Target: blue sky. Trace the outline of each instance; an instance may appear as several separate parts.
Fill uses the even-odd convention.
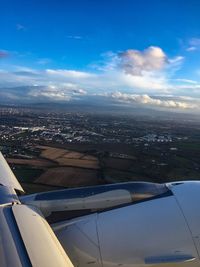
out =
[[[200,0],[185,1],[179,0],[75,0],[51,0],[47,1],[29,0],[1,0],[0,19],[0,98],[16,101],[20,98],[25,101],[29,99],[53,101],[69,101],[73,99],[81,100],[87,96],[99,96],[121,102],[166,108],[184,110],[198,110],[200,105]]]

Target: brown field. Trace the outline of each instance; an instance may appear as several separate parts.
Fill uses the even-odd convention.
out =
[[[73,151],[71,151],[67,153],[64,155],[64,158],[77,159],[79,159],[85,155],[82,153],[77,152]]]
[[[92,156],[90,156],[86,155],[86,159],[84,153],[77,152],[75,151],[71,151],[59,148],[55,148],[46,146],[39,146],[40,149],[42,149],[41,156],[42,157],[47,159],[52,160],[61,166],[71,166],[79,168],[99,169],[99,163],[98,159]]]
[[[67,187],[75,187],[87,185],[95,185],[103,183],[99,176],[99,161],[96,157],[85,154],[81,152],[71,151],[61,148],[57,148],[46,146],[37,146],[41,151],[40,156],[36,159],[17,159],[9,158],[8,161],[11,164],[18,166],[22,165],[29,166],[43,170],[43,173],[37,178],[31,181],[34,185],[33,191],[40,191],[40,188],[46,190],[51,190],[50,186]],[[25,180],[29,177],[27,173],[25,173]],[[26,183],[26,187],[30,190],[28,183]]]
[[[42,146],[37,147],[40,148],[42,151],[40,156],[44,158],[51,159],[49,160],[54,160],[60,157],[62,157],[69,151],[65,149],[63,149],[50,147]]]
[[[79,152],[61,148],[57,148],[46,146],[37,146],[41,151],[39,158],[35,159],[13,159],[9,158],[8,162],[14,165],[24,165],[33,167],[43,169],[43,173],[36,177],[36,179],[32,181],[36,187],[34,190],[37,190],[37,183],[39,189],[44,187],[44,190],[46,190],[45,185],[50,190],[49,186],[68,187],[75,187],[91,185],[96,185],[108,182],[125,181],[138,179],[137,174],[136,176],[131,172],[128,171],[134,166],[135,160],[133,159],[127,159],[112,157],[99,158],[84,152],[84,151]],[[25,181],[28,179],[25,175]]]
[[[101,181],[98,177],[98,171],[94,170],[90,170],[82,169],[67,167],[61,167],[57,168],[52,168],[48,170],[38,178],[34,183],[38,183],[50,185],[68,187],[74,187],[78,186],[93,185],[99,184],[102,182]]]
[[[90,160],[74,159],[73,159],[60,158],[55,161],[59,163],[59,165],[64,166],[71,166],[81,168],[98,169],[99,169],[99,165],[98,161]]]
[[[90,160],[93,161],[91,160],[96,161],[97,159],[97,158],[93,156],[89,155],[82,155],[84,156],[80,159],[89,160]]]
[[[24,165],[26,165],[34,167],[51,167],[56,165],[51,162],[51,161],[43,159],[20,159],[8,158],[6,159],[9,164]]]

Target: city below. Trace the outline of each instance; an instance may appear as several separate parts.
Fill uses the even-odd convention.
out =
[[[1,151],[6,157],[13,170],[27,192],[33,192],[56,189],[62,187],[75,187],[127,181],[140,181],[163,182],[181,180],[200,179],[200,153],[199,148],[200,122],[190,119],[170,119],[154,117],[113,114],[106,114],[87,112],[83,113],[77,112],[50,110],[46,108],[34,108],[3,106],[0,109],[0,143]]]

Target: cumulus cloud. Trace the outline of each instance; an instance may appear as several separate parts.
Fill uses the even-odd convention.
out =
[[[60,85],[53,85],[53,84],[46,86],[32,86],[28,93],[28,96],[40,99],[47,99],[53,101],[68,101],[72,99],[72,97],[81,96],[85,95],[87,92],[84,90],[80,88],[77,88],[77,86],[73,84],[67,83]]]
[[[130,94],[118,92],[116,92],[112,94],[111,93],[111,97],[120,101],[129,102],[135,102],[141,104],[150,105],[168,108],[172,108],[185,109],[193,108],[196,107],[192,104],[191,104],[185,102],[172,100],[164,100],[156,98],[153,98],[146,94],[140,95],[134,94]]]
[[[0,85],[3,83],[8,86],[12,86],[14,82],[17,86],[32,85],[36,84],[43,86],[51,84],[56,84],[61,88],[63,83],[72,83],[85,90],[105,90],[114,91],[123,89],[126,90],[132,90],[139,93],[162,91],[168,94],[170,89],[169,82],[169,75],[173,75],[172,70],[173,68],[177,68],[177,65],[182,61],[182,57],[168,58],[162,49],[158,47],[152,46],[143,51],[133,50],[129,50],[119,53],[114,53],[112,52],[106,53],[107,61],[105,65],[100,68],[95,72],[90,72],[66,69],[51,69],[35,70],[22,67],[18,67],[8,73],[4,71],[0,72]]]
[[[133,50],[128,50],[119,54],[119,56],[121,60],[120,64],[125,73],[138,76],[143,74],[142,73],[145,71],[150,72],[162,70],[166,65],[168,61],[167,57],[163,50],[161,48],[152,46],[143,51]]]
[[[7,90],[7,97],[22,97],[22,93],[19,94],[19,87],[27,89],[23,91],[25,96],[30,99],[56,101],[68,101],[74,99],[79,99],[90,96],[106,95],[117,101],[129,102],[157,107],[187,109],[196,107],[200,102],[192,105],[195,101],[187,98],[194,94],[198,99],[200,96],[200,83],[183,77],[178,79],[173,77],[177,70],[181,67],[184,62],[182,56],[177,56],[172,58],[168,57],[164,51],[158,47],[152,46],[142,51],[132,49],[118,53],[109,52],[104,54],[104,65],[100,64],[98,68],[93,69],[89,71],[82,71],[70,69],[54,69],[46,68],[36,69],[19,66],[11,66],[9,70],[0,69],[0,95]],[[159,95],[174,96],[170,99],[158,97]],[[183,95],[183,99],[174,97],[175,96]],[[47,63],[44,57],[44,62],[36,62],[40,64]],[[4,88],[10,88],[9,90]]]
[[[129,88],[133,88],[134,91],[142,92],[146,91],[149,92],[149,91],[153,92],[160,91],[168,93],[168,87],[169,87],[167,79],[165,76],[166,75],[147,73],[141,76],[139,75],[127,75],[122,73],[121,75],[120,73],[117,79],[120,80],[121,84],[123,84],[127,87]]]
[[[55,86],[51,85],[52,86],[42,87],[38,87],[36,86],[35,88],[33,87],[28,94],[31,97],[42,99],[47,99],[57,101],[68,101],[72,98],[71,97],[68,91],[62,88],[59,88]]]

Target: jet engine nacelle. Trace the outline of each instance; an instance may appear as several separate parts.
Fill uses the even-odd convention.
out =
[[[199,257],[200,253],[200,211],[199,207],[200,199],[200,182],[181,182],[177,183],[166,184],[166,189],[160,194],[121,205],[112,207],[109,209],[97,212],[60,223],[52,225],[55,232],[63,247],[69,256],[75,266],[84,267],[88,266],[95,267],[116,267],[121,266],[125,267],[164,266],[171,266],[199,267],[200,263]]]

